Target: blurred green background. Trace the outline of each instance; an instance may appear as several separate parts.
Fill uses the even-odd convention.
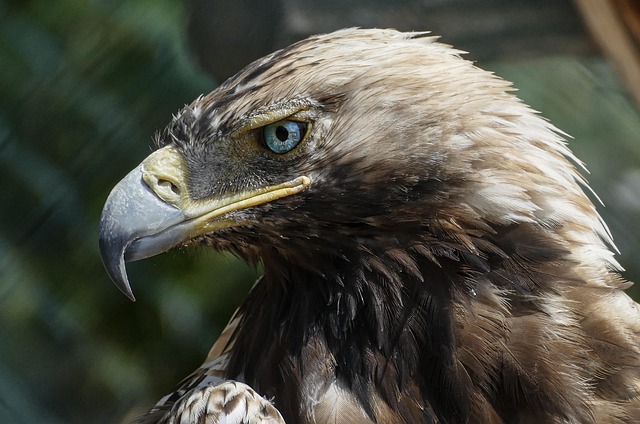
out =
[[[320,10],[312,2],[256,1],[102,0],[34,1],[0,1],[0,175],[2,179],[0,215],[0,423],[42,423],[118,422],[150,406],[200,364],[211,344],[260,272],[227,255],[200,249],[180,250],[129,265],[129,276],[138,301],[133,304],[112,285],[102,268],[97,245],[97,227],[102,205],[113,185],[151,151],[153,133],[166,125],[177,110],[252,59],[307,34],[350,26],[390,26],[402,29],[432,29],[447,42],[468,50],[479,65],[515,82],[523,99],[573,137],[569,144],[592,172],[587,178],[607,206],[600,209],[615,236],[627,279],[640,281],[640,265],[633,259],[640,245],[640,118],[610,65],[594,50],[570,2],[532,1],[357,1],[344,6],[332,0]]]

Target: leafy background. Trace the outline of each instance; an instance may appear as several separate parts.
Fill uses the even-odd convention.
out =
[[[136,414],[156,401],[183,377],[197,367],[224,324],[260,272],[225,254],[196,249],[172,252],[128,266],[137,302],[130,302],[109,282],[100,262],[97,244],[97,226],[102,206],[112,186],[151,151],[153,133],[162,128],[182,105],[215,88],[217,81],[198,66],[188,47],[186,6],[179,0],[96,0],[0,1],[0,289],[0,422],[19,423],[116,422]],[[615,236],[627,279],[640,281],[640,267],[633,259],[640,244],[640,135],[640,119],[609,64],[597,55],[563,54],[561,48],[551,54],[505,59],[485,58],[479,64],[516,83],[520,96],[573,137],[570,145],[593,173],[587,178],[608,207],[600,209]]]

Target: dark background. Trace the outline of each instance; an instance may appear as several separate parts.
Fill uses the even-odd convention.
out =
[[[260,272],[227,255],[200,249],[178,250],[128,266],[137,302],[133,304],[112,285],[102,267],[97,246],[97,226],[102,205],[113,185],[152,150],[152,134],[166,125],[177,110],[254,59],[309,34],[351,26],[398,28],[404,30],[431,30],[445,41],[465,50],[479,65],[515,82],[521,97],[571,136],[569,144],[592,173],[586,176],[607,207],[599,208],[613,232],[628,279],[640,281],[640,266],[636,260],[640,239],[640,118],[618,77],[592,41],[573,3],[568,1],[542,0],[289,1],[70,0],[0,1],[0,423],[46,423],[117,422],[151,405],[200,364],[213,341]]]

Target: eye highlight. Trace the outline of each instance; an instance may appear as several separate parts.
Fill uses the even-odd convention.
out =
[[[289,120],[283,120],[267,125],[262,128],[262,138],[266,146],[273,152],[279,154],[287,153],[297,146],[304,138],[307,130],[307,125],[306,123]]]

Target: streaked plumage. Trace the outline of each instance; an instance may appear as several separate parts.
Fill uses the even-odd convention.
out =
[[[287,423],[640,423],[640,310],[622,290],[630,285],[619,276],[610,234],[584,191],[586,184],[572,163],[577,162],[562,140],[562,134],[511,94],[510,84],[459,57],[460,53],[423,34],[351,29],[309,38],[253,63],[215,90],[184,108],[157,139],[162,149],[139,167],[145,182],[159,197],[142,202],[163,202],[180,210],[186,225],[214,209],[207,222],[172,235],[179,222],[133,232],[110,258],[105,252],[123,235],[114,193],[105,207],[103,233],[117,234],[101,244],[111,276],[130,295],[122,258],[138,259],[182,243],[198,243],[233,252],[251,262],[263,262],[265,271],[199,369],[159,403],[142,422],[181,422],[180,414],[200,409],[204,415],[192,422],[218,422],[205,414],[207,404],[218,417],[221,396],[237,391],[247,394],[247,404],[277,420],[271,401]],[[264,144],[264,127],[280,120],[303,122],[307,137],[289,152],[275,155]],[[264,186],[276,197],[255,201]],[[229,380],[244,382],[263,397],[258,397]],[[233,199],[238,197],[252,200],[248,206]]]

